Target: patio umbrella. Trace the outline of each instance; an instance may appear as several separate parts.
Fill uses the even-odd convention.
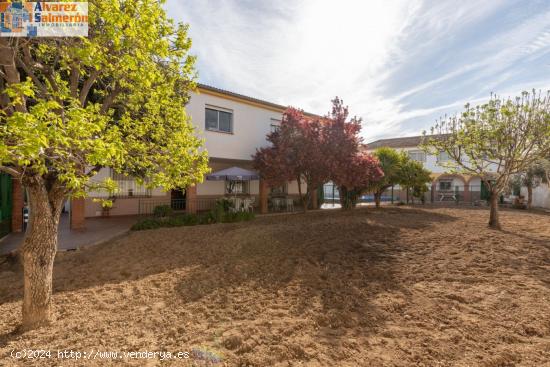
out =
[[[227,180],[230,181],[241,180],[246,181],[255,180],[259,180],[260,176],[256,171],[249,170],[238,167],[229,167],[231,168],[224,169],[207,175],[205,180],[218,181],[223,181]]]

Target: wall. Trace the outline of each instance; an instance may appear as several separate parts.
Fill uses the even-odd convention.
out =
[[[480,178],[478,177],[475,177],[471,178],[469,183],[470,187],[470,191],[481,191],[481,185],[482,183]]]
[[[210,157],[246,160],[250,160],[258,147],[262,147],[267,145],[266,136],[271,130],[271,124],[278,124],[282,117],[282,111],[275,111],[270,109],[253,106],[245,103],[223,98],[205,93],[191,93],[191,99],[189,103],[186,107],[187,113],[191,117],[192,123],[197,128],[199,136],[205,139],[205,147]],[[233,114],[233,133],[229,133],[205,131],[205,109],[207,105],[214,107],[219,107],[225,110],[231,110]]]
[[[537,187],[533,189],[533,200],[532,204],[534,207],[545,208],[550,209],[550,187],[546,184],[542,184]],[[527,199],[527,188],[523,187],[521,190],[521,194]]]
[[[135,215],[139,214],[139,206],[140,198],[117,198],[113,201],[113,205],[109,212],[109,216],[128,215]],[[100,202],[95,202],[93,198],[89,197],[85,199],[85,217],[93,217],[102,215],[102,206]],[[155,198],[159,200],[170,199],[170,192],[163,192],[163,195],[156,195]]]
[[[189,104],[185,107],[192,123],[197,129],[197,135],[204,139],[204,149],[206,149],[211,160],[210,165],[212,172],[233,166],[252,169],[251,160],[257,148],[268,145],[266,135],[271,132],[272,126],[278,124],[282,117],[282,110],[254,105],[232,99],[226,98],[203,91],[198,93],[192,92]],[[205,110],[207,106],[232,111],[232,119],[233,133],[214,132],[205,130]],[[139,210],[139,198],[117,198],[109,215],[122,215],[137,214]],[[206,198],[223,196],[225,192],[225,183],[221,181],[209,181],[205,181],[197,185],[197,196]],[[100,216],[102,212],[101,204],[94,202],[92,198],[105,198],[109,195],[103,191],[90,192],[90,196],[86,201],[85,215],[89,217]],[[162,188],[152,189],[152,196],[160,199],[165,198],[170,198],[170,193],[164,192]],[[110,168],[100,170],[93,180],[100,181],[111,176]],[[259,181],[250,181],[250,195],[259,195]],[[288,193],[292,195],[298,194],[298,187],[296,182],[291,182],[288,187]]]

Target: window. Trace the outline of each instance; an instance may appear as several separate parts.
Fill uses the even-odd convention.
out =
[[[442,191],[450,191],[452,188],[452,181],[439,181],[439,190]]]
[[[437,159],[438,162],[446,162],[450,160],[450,158],[447,152],[440,152]]]
[[[118,198],[133,197],[151,197],[151,189],[147,188],[145,184],[141,185],[135,180],[135,178],[111,171],[111,178],[116,182],[118,190],[111,196]]]
[[[419,162],[426,162],[426,153],[420,150],[413,150],[408,152],[408,156],[413,160]]]
[[[228,194],[248,194],[249,190],[249,183],[248,181],[236,180],[231,180],[229,181],[225,181],[225,193]]]
[[[270,188],[270,192],[271,196],[285,196],[287,192],[287,184],[284,184],[284,185],[273,187]]]
[[[205,126],[206,130],[213,131],[232,133],[233,131],[233,119],[232,112],[213,109],[207,107],[205,110]]]
[[[271,118],[270,131],[271,132],[277,132],[280,128],[281,120],[275,119],[276,118]]]

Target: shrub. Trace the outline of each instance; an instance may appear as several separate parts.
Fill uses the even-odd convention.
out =
[[[208,224],[212,224],[217,222],[216,217],[217,219],[217,216],[216,209],[212,210],[212,211],[198,215],[197,220],[198,220],[198,224],[203,225]]]
[[[230,209],[233,208],[233,204],[229,199],[225,198],[221,198],[216,201],[216,209],[218,209],[224,212],[225,213],[230,212]]]
[[[140,230],[144,230],[160,228],[161,227],[163,223],[158,219],[154,218],[149,218],[141,220],[133,225],[132,224],[131,230],[137,231]]]
[[[153,214],[156,217],[167,217],[171,215],[172,215],[173,211],[170,205],[160,205],[154,207]]]
[[[222,222],[231,223],[233,222],[248,221],[254,218],[254,213],[250,212],[236,212],[232,213],[226,213],[222,220]]]
[[[188,214],[165,217],[156,217],[143,219],[139,221],[130,228],[134,231],[153,229],[164,227],[174,227],[199,225],[205,225],[217,223],[230,223],[244,221],[248,221],[254,218],[254,213],[246,212],[222,212],[220,208],[217,208],[209,212],[197,215],[193,214]]]
[[[167,218],[164,222],[165,226],[168,227],[177,227],[185,225],[185,222],[183,216],[174,216]]]

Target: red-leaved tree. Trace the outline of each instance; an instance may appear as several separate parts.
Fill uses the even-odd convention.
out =
[[[347,160],[345,165],[333,173],[333,182],[337,185],[339,190],[342,209],[352,209],[356,204],[361,195],[368,191],[372,184],[381,179],[384,175],[377,158],[370,154],[365,152],[359,152]]]
[[[283,185],[286,181],[297,180],[299,192],[303,207],[306,212],[314,190],[328,180],[329,172],[326,166],[326,159],[323,151],[322,130],[322,122],[318,119],[313,119],[304,115],[303,111],[293,108],[288,108],[283,114],[280,126],[277,130],[267,135],[267,139],[271,144],[271,146],[258,149],[253,157],[255,169],[259,171],[263,179],[271,186]],[[306,192],[302,192],[302,183],[306,183]]]
[[[323,122],[323,147],[331,180],[339,188],[341,205],[343,209],[350,209],[355,206],[360,196],[376,182],[383,177],[383,172],[377,158],[365,152],[361,152],[362,139],[359,135],[361,128],[361,119],[354,117],[347,121],[349,113],[348,107],[343,105],[343,101],[337,97],[332,101],[333,105],[330,112]]]

